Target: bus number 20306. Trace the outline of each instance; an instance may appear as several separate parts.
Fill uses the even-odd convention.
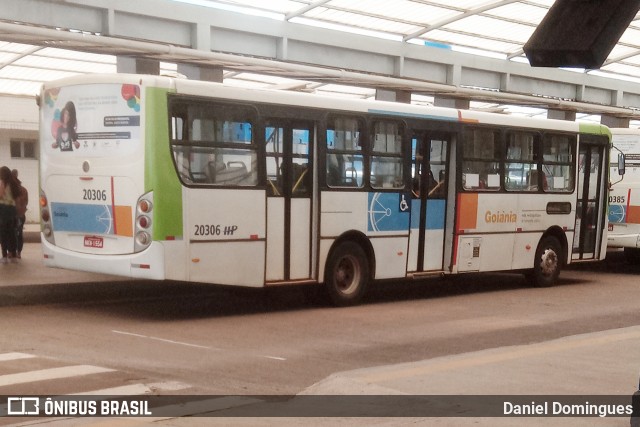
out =
[[[228,226],[217,225],[203,224],[205,225],[196,224],[194,232],[195,236],[212,236],[229,235],[233,235],[239,227],[236,225],[226,225]]]
[[[83,200],[100,201],[106,201],[107,199],[107,191],[105,190],[87,189],[83,189]]]

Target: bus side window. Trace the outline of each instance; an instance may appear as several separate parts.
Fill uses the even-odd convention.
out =
[[[257,167],[257,152],[253,139],[253,119],[255,111],[249,106],[232,106],[215,102],[187,102],[179,100],[171,103],[172,112],[171,129],[172,148],[177,171],[183,184],[195,185],[255,186],[258,182]]]
[[[205,174],[207,178],[207,183],[216,183],[218,173],[222,172],[227,166],[222,162],[213,161],[209,161],[205,169]]]
[[[341,186],[341,174],[336,154],[328,154],[327,157],[327,182],[329,186]]]
[[[505,187],[507,191],[524,191],[537,192],[540,187],[540,177],[538,169],[539,147],[540,137],[539,133],[514,130],[507,131],[506,140]]]
[[[465,132],[463,151],[463,187],[465,190],[478,191],[498,191],[501,187],[501,174],[500,170],[501,148],[501,141],[500,134],[497,130],[489,128],[468,128]]]
[[[307,194],[311,189],[311,176],[308,169],[308,164],[292,163],[293,173],[293,181],[292,194]]]
[[[327,185],[334,187],[362,187],[362,168],[363,164],[362,155],[353,156],[344,154],[329,154],[327,157]]]
[[[396,189],[404,187],[404,180],[403,143],[404,125],[400,122],[384,120],[374,122],[371,140],[373,145],[371,158],[370,179],[372,188],[392,188]]]
[[[344,187],[361,188],[365,185],[363,181],[364,159],[361,137],[363,133],[364,121],[358,117],[347,117],[338,116],[329,118],[326,133],[326,182],[329,187]]]
[[[572,192],[574,188],[574,176],[575,170],[573,162],[577,142],[575,136],[569,135],[552,134],[548,133],[543,136],[543,148],[542,169],[547,187],[543,190],[551,192]]]
[[[445,180],[446,176],[445,169],[441,169],[438,174],[439,177],[437,181],[433,177],[432,171],[430,171],[430,180],[433,179],[433,184],[430,188],[429,192],[427,196],[428,198],[437,199],[441,199],[446,197],[445,188],[446,190],[445,184]]]

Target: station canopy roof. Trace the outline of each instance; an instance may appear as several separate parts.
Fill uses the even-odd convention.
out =
[[[206,7],[222,9],[302,24],[355,33],[410,43],[424,44],[462,52],[513,61],[527,62],[522,49],[555,0],[548,0],[320,0],[172,0]],[[4,41],[0,40],[0,94],[33,96],[37,93],[42,82],[76,74],[116,72],[116,56],[82,52]],[[581,72],[640,82],[640,14],[631,23],[609,55],[600,70],[574,70]],[[285,87],[296,82],[289,79],[233,70],[224,70],[224,83],[235,85],[265,87]],[[307,87],[318,93],[330,93],[340,96],[367,98],[374,96],[376,90],[369,88],[310,82]],[[487,103],[472,103],[472,108],[491,110],[508,113],[545,116],[546,110]],[[161,63],[161,73],[176,73],[177,64]],[[413,95],[412,102],[430,104],[434,99],[427,96]]]

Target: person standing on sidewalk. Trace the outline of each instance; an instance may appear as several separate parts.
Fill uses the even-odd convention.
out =
[[[0,244],[2,252],[2,262],[4,263],[17,260],[16,255],[16,216],[15,195],[18,195],[20,191],[20,186],[7,166],[0,167]]]
[[[26,214],[28,202],[28,191],[22,184],[18,177],[18,170],[13,168],[12,174],[20,188],[19,196],[15,197],[16,211],[16,257],[20,260],[24,242],[23,233],[26,220]]]

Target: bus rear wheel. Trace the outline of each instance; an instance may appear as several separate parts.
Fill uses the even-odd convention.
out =
[[[562,264],[562,251],[561,246],[557,238],[549,236],[541,240],[537,248],[534,261],[534,267],[531,273],[530,278],[534,287],[549,287],[555,284],[559,276]]]
[[[328,295],[335,306],[348,306],[358,304],[363,296],[369,281],[369,261],[365,252],[360,245],[351,241],[346,241],[339,244],[331,253],[327,262],[325,273],[325,285]]]

